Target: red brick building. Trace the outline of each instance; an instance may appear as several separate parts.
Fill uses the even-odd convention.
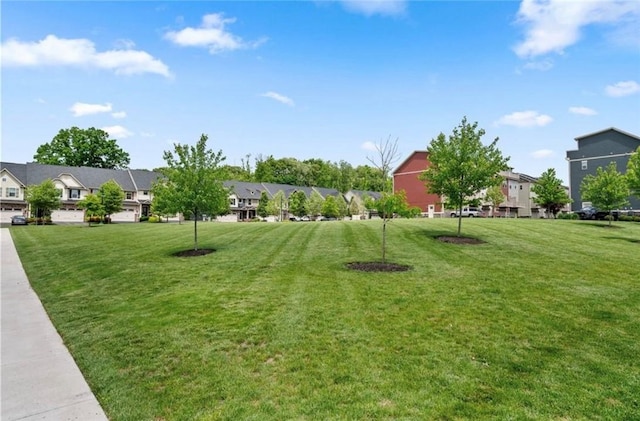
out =
[[[429,164],[427,151],[414,151],[406,160],[401,163],[393,173],[393,188],[395,193],[403,189],[406,193],[407,200],[410,206],[418,206],[424,213],[443,212],[441,199],[438,195],[427,193],[425,182],[420,180],[419,177]]]

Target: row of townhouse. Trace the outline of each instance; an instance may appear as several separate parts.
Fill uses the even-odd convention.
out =
[[[162,176],[160,173],[147,170],[118,170],[83,167],[72,167],[29,163],[25,164],[0,162],[0,222],[8,223],[13,215],[28,215],[29,209],[25,196],[27,186],[39,184],[47,179],[52,180],[60,193],[62,207],[51,214],[53,222],[82,222],[84,218],[84,211],[78,208],[77,203],[89,194],[97,192],[101,185],[111,180],[115,181],[122,189],[125,195],[122,211],[110,216],[113,222],[136,222],[143,216],[149,216],[151,212],[152,195],[151,191],[153,183]],[[323,199],[329,196],[343,199],[347,203],[355,199],[361,206],[366,195],[374,199],[381,197],[379,193],[353,190],[343,195],[337,189],[298,186],[270,183],[262,183],[235,181],[225,181],[224,185],[230,190],[230,214],[216,218],[224,222],[251,220],[257,216],[257,209],[262,192],[266,192],[268,198],[272,199],[281,190],[285,197],[280,218],[288,219],[287,201],[291,195],[297,191],[304,191],[308,198],[316,191]]]
[[[596,174],[597,167],[605,167],[611,162],[615,162],[618,170],[624,173],[630,156],[640,147],[640,137],[612,127],[575,138],[578,149],[567,151],[566,159],[569,165],[569,186],[564,186],[572,201],[562,211],[575,211],[590,204],[581,200],[580,186],[585,176]],[[414,151],[397,167],[393,174],[394,191],[405,190],[410,205],[420,207],[422,212],[430,216],[445,215],[449,212],[443,208],[443,198],[427,192],[424,182],[418,178],[429,165],[428,151]],[[482,209],[491,212],[495,211],[496,216],[513,217],[542,217],[546,213],[536,202],[536,197],[531,188],[537,182],[537,178],[510,170],[499,173],[503,178],[502,189],[505,199],[494,211],[486,202]],[[640,199],[630,195],[628,209],[640,209]],[[476,196],[482,200],[486,192],[482,191]]]

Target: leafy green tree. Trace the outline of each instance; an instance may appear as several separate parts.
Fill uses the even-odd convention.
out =
[[[98,216],[100,218],[104,216],[104,208],[99,197],[95,194],[87,194],[83,199],[77,202],[77,207],[85,210],[86,218],[87,216],[88,225],[91,226],[92,217]]]
[[[375,207],[379,216],[383,219],[382,236],[382,263],[386,262],[386,249],[387,223],[396,215],[406,217],[410,217],[414,213],[409,206],[406,198],[406,194],[404,190],[393,193],[383,192],[381,198],[375,201]]]
[[[304,216],[308,214],[307,197],[303,190],[298,190],[291,194],[289,198],[289,205],[288,207],[290,212],[294,215],[300,217]]]
[[[267,217],[269,215],[268,208],[269,199],[267,193],[264,191],[262,191],[256,211],[259,216],[263,218]]]
[[[557,214],[566,204],[571,203],[571,200],[565,189],[562,185],[562,181],[556,177],[555,169],[551,168],[544,172],[534,185],[532,186],[531,191],[536,194],[535,202],[548,211],[555,218]]]
[[[308,203],[308,209],[309,213],[312,217],[316,217],[322,214],[322,208],[324,203],[324,199],[317,191],[313,190],[310,196]]]
[[[612,211],[628,204],[629,188],[626,177],[617,170],[615,162],[611,162],[605,169],[599,166],[596,170],[596,175],[589,175],[585,176],[581,184],[581,195],[583,200],[591,202],[593,206],[600,210],[609,212],[609,226],[613,218]]]
[[[121,187],[113,180],[109,180],[101,185],[98,191],[97,195],[101,202],[103,213],[106,219],[105,222],[109,222],[109,217],[114,213],[120,212],[123,208],[124,193]]]
[[[362,211],[362,207],[361,206],[358,202],[355,197],[352,197],[349,204],[348,209],[348,215],[352,216],[357,215],[361,215]]]
[[[283,219],[283,213],[287,208],[287,202],[285,194],[281,189],[275,193],[267,205],[267,214],[277,216],[280,221]]]
[[[35,162],[43,164],[61,165],[78,167],[83,166],[99,168],[118,169],[127,167],[130,161],[129,154],[120,148],[115,139],[109,139],[109,134],[103,130],[94,128],[83,129],[73,127],[69,129],[62,129],[50,142],[39,146],[34,157]]]
[[[352,188],[358,190],[378,192],[385,191],[389,183],[389,180],[385,179],[381,171],[376,168],[366,165],[362,165],[355,168]]]
[[[43,218],[50,217],[52,211],[60,208],[61,203],[60,196],[60,190],[58,190],[52,180],[47,179],[39,184],[29,186],[26,190],[26,201],[30,206],[32,215],[38,218]]]
[[[208,136],[203,133],[195,146],[174,144],[174,152],[165,151],[163,156],[168,168],[163,179],[154,186],[153,194],[168,194],[168,200],[174,201],[175,209],[184,214],[191,214],[194,218],[194,250],[198,250],[198,238],[197,223],[199,218],[204,214],[215,217],[229,212],[229,190],[223,186],[224,172],[221,168],[221,164],[225,159],[220,149],[217,153],[207,149]],[[157,188],[159,184],[164,184],[164,188]]]
[[[488,188],[485,197],[486,201],[491,204],[492,208],[492,217],[495,217],[495,211],[504,200],[505,196],[503,193],[500,185],[495,185]]]
[[[505,158],[497,147],[498,138],[486,146],[482,144],[481,138],[486,132],[482,129],[478,129],[478,123],[469,124],[465,116],[460,125],[453,129],[453,133],[448,138],[441,132],[437,138],[432,140],[427,149],[430,164],[420,177],[426,183],[427,189],[430,193],[446,196],[447,201],[458,209],[458,224],[457,235],[461,236],[462,207],[469,203],[473,196],[484,189],[497,184],[502,180],[498,172],[508,169],[507,164],[509,157]]]
[[[631,155],[628,162],[626,172],[626,176],[629,188],[634,196],[640,197],[640,147],[638,147],[636,151],[633,153]]]
[[[342,195],[340,195],[336,197],[336,202],[338,206],[338,210],[339,210],[338,214],[340,218],[344,218],[348,213],[348,204],[344,199]]]
[[[336,218],[340,216],[340,209],[339,204],[335,196],[327,196],[324,200],[321,211],[322,215],[328,218]]]
[[[167,218],[180,213],[179,202],[180,201],[172,196],[178,192],[174,189],[167,180],[159,179],[152,185],[153,198],[151,206],[152,214]],[[163,174],[167,172],[167,169],[163,169]]]

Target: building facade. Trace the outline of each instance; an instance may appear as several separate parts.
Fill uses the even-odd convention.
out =
[[[606,168],[611,162],[615,162],[618,171],[624,173],[630,156],[640,145],[640,137],[612,127],[598,132],[592,133],[575,138],[579,149],[567,151],[566,156],[569,166],[569,173],[570,195],[573,201],[570,208],[574,211],[578,210],[587,204],[582,200],[580,188],[583,179],[588,175],[595,175],[598,167]],[[630,208],[635,210],[640,209],[640,199],[635,197],[629,197]]]

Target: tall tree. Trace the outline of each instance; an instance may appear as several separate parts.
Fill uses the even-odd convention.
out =
[[[556,177],[555,169],[550,168],[546,171],[545,171],[532,187],[531,191],[536,194],[536,202],[555,218],[557,214],[566,204],[571,203],[571,200],[562,184],[561,180]]]
[[[332,196],[327,196],[324,200],[321,212],[324,217],[331,218],[336,218],[340,216],[340,208],[336,197]]]
[[[262,191],[256,211],[256,212],[260,217],[264,218],[268,216],[269,215],[267,206],[268,208],[269,199],[267,193],[264,191]]]
[[[638,147],[636,151],[633,153],[631,155],[628,162],[626,172],[626,176],[629,188],[634,196],[640,197],[640,147]]]
[[[488,188],[485,196],[485,200],[491,204],[492,208],[492,217],[495,217],[495,211],[504,200],[505,196],[502,190],[500,185],[495,185]]]
[[[425,183],[429,192],[442,196],[446,196],[446,200],[458,209],[458,224],[457,235],[461,236],[462,209],[465,204],[469,204],[473,196],[484,189],[497,184],[501,181],[499,172],[507,169],[508,157],[503,157],[501,152],[497,147],[498,138],[485,147],[480,140],[485,133],[484,129],[478,129],[478,123],[469,124],[465,116],[460,125],[456,127],[448,138],[441,132],[437,138],[432,140],[427,148],[430,165],[420,176]]]
[[[98,191],[97,195],[101,202],[103,213],[105,216],[105,222],[110,222],[110,217],[113,213],[120,212],[123,208],[124,193],[121,187],[113,180],[109,180],[101,185]]]
[[[382,191],[392,191],[392,184],[390,174],[393,164],[399,160],[400,156],[398,149],[398,137],[393,142],[391,139],[391,135],[384,141],[381,140],[378,144],[374,144],[376,155],[372,157],[366,157],[380,172],[385,183]]]
[[[165,175],[154,187],[154,195],[168,192],[170,200],[174,201],[176,209],[185,214],[190,214],[194,216],[194,250],[198,250],[198,238],[197,223],[199,218],[204,214],[215,217],[229,212],[229,190],[223,186],[224,171],[221,170],[221,164],[225,159],[221,151],[215,152],[207,148],[208,135],[202,134],[195,146],[174,144],[174,152],[165,151],[163,156],[168,168]],[[163,188],[156,188],[160,184],[164,184]]]
[[[85,210],[85,214],[89,227],[91,226],[92,218],[96,216],[100,217],[104,216],[104,209],[101,202],[100,198],[95,194],[87,194],[83,199],[77,202],[77,207],[81,209]]]
[[[593,206],[600,210],[609,212],[609,224],[610,226],[613,218],[612,211],[628,204],[629,190],[626,177],[617,170],[615,162],[611,162],[605,169],[599,166],[596,170],[596,175],[588,175],[584,177],[581,186],[581,195],[583,200],[591,202]]]
[[[310,196],[308,203],[308,209],[309,213],[312,217],[316,217],[322,214],[322,208],[324,203],[324,199],[317,191],[313,190]]]
[[[294,215],[300,217],[307,215],[308,211],[307,201],[307,197],[304,191],[298,190],[291,194],[289,198],[289,205],[288,207],[290,212]]]
[[[38,218],[43,218],[50,217],[52,211],[60,208],[61,201],[60,198],[60,191],[50,179],[46,179],[39,184],[28,186],[26,190],[26,200],[30,206],[32,215]]]
[[[83,166],[99,168],[118,169],[127,167],[130,161],[129,154],[120,148],[115,140],[109,138],[109,134],[103,130],[94,128],[82,129],[75,126],[69,129],[62,129],[50,142],[39,146],[34,157],[35,162],[43,164],[62,165],[78,167]]]
[[[153,196],[151,207],[152,213],[166,218],[180,213],[179,202],[173,195],[177,194],[176,190],[165,180],[160,179],[155,182],[152,188]],[[161,172],[166,175],[168,169],[164,168]],[[177,222],[180,224],[180,217]]]

